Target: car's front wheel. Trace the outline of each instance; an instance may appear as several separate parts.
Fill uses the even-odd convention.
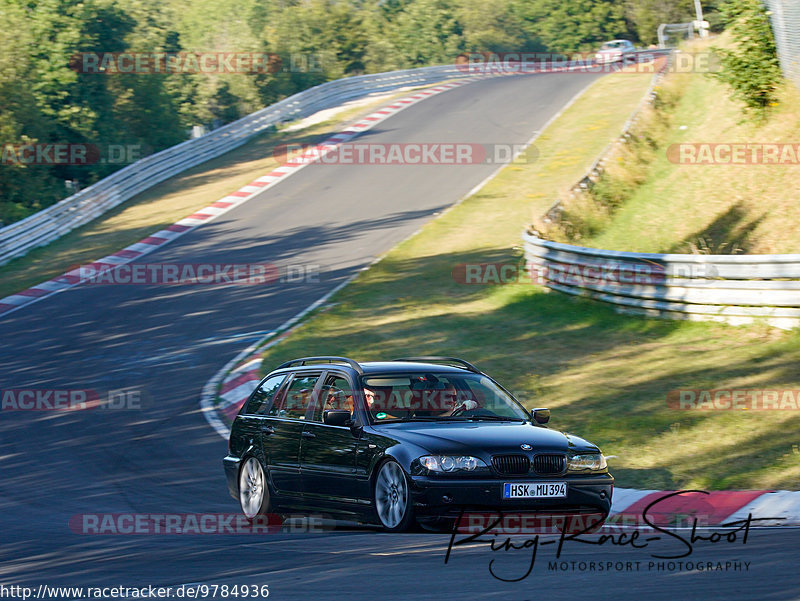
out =
[[[265,473],[259,460],[254,457],[249,457],[242,466],[239,476],[239,498],[242,511],[249,520],[254,520],[259,516],[266,515],[270,509],[270,496]]]
[[[395,460],[388,460],[380,466],[374,487],[374,507],[381,526],[387,531],[394,532],[403,532],[411,529],[415,522],[408,480],[401,466]]]

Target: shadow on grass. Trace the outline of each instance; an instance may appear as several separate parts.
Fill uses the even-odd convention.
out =
[[[766,217],[766,212],[756,219],[748,219],[747,210],[743,203],[740,201],[720,214],[706,227],[691,234],[672,246],[667,252],[672,253],[683,253],[700,252],[710,254],[732,254],[749,253],[753,247],[755,242],[752,238],[752,234]]]

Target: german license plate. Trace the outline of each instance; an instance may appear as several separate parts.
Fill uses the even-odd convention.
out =
[[[524,498],[553,498],[566,497],[567,493],[567,483],[563,482],[524,482],[504,483],[503,498],[507,499]]]

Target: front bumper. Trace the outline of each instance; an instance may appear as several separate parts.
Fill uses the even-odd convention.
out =
[[[425,476],[412,476],[412,498],[417,516],[456,517],[463,509],[526,512],[602,513],[607,515],[610,511],[614,480],[610,474],[567,476],[547,478],[490,478],[475,480],[464,478],[444,478]],[[567,496],[559,498],[527,499],[503,499],[503,486],[505,482],[532,482],[537,481],[567,481]]]

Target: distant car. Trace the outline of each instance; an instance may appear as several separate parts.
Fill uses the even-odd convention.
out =
[[[596,63],[604,64],[618,62],[624,63],[633,58],[633,53],[637,52],[632,42],[622,39],[605,42],[600,48],[595,55]]]
[[[527,410],[501,385],[466,361],[443,357],[422,357],[360,363],[343,357],[306,357],[283,363],[261,381],[232,424],[228,454],[223,461],[230,494],[239,501],[244,515],[251,520],[270,513],[318,512],[379,525],[387,531],[405,531],[419,524],[440,528],[455,521],[461,511],[501,511],[598,516],[601,524],[610,511],[614,480],[598,447],[580,438],[547,428],[549,409]]]

